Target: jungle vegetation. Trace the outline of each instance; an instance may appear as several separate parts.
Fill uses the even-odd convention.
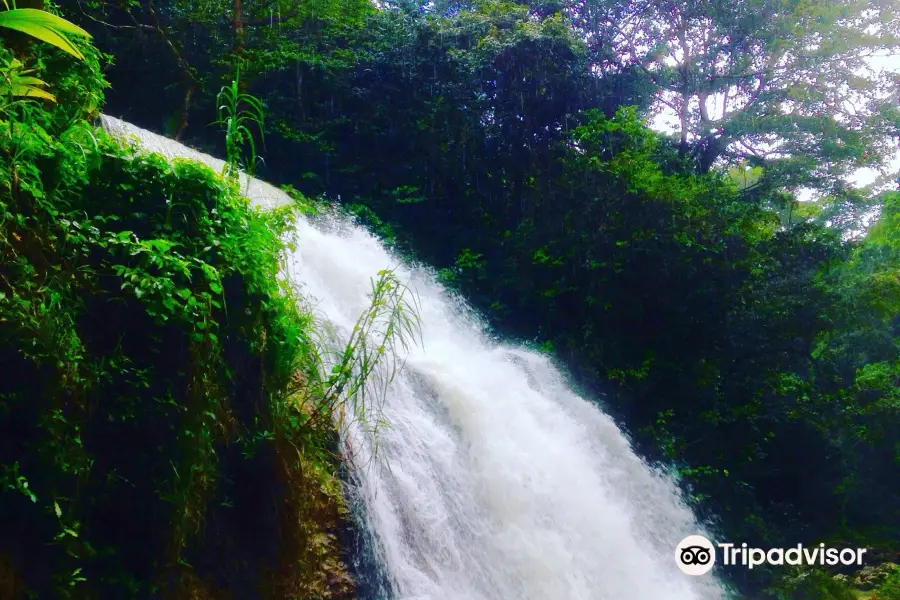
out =
[[[232,156],[219,127],[219,92],[241,75],[231,94],[257,97],[265,114],[265,154],[255,165],[262,178],[341,203],[400,250],[435,266],[443,281],[464,293],[500,333],[541,347],[564,363],[574,379],[618,419],[647,459],[676,469],[694,508],[727,538],[762,547],[820,543],[869,547],[872,560],[898,562],[900,533],[900,194],[890,164],[900,138],[897,73],[876,69],[900,47],[900,11],[891,0],[535,0],[531,1],[303,0],[62,0],[61,14],[91,34],[98,51],[76,65],[55,49],[30,55],[60,107],[40,110],[43,133],[16,147],[52,182],[27,189],[31,212],[40,197],[54,223],[78,223],[77,236],[96,235],[72,210],[108,218],[87,254],[55,240],[56,228],[40,234],[48,246],[22,259],[56,265],[46,273],[66,281],[55,304],[38,304],[55,317],[92,312],[71,294],[73,274],[93,301],[129,293],[120,279],[138,264],[114,262],[143,237],[105,238],[109,230],[137,232],[164,225],[164,215],[116,200],[138,185],[193,198],[198,231],[217,236],[201,217],[211,193],[229,195],[216,179],[181,176],[158,163],[111,160],[103,141],[69,129],[73,110],[96,114],[101,71],[108,82],[105,111],[222,156]],[[238,302],[252,303],[255,327],[287,328],[284,313],[263,307],[286,302],[266,276],[276,267],[248,251],[208,257],[193,228],[187,237],[173,237],[185,254],[236,277]],[[734,584],[751,597],[842,598],[851,593],[829,574],[797,575],[734,572]],[[80,350],[85,340],[66,342],[86,356],[125,356],[135,366],[110,368],[109,358],[77,375],[102,389],[108,376],[122,389],[137,385],[151,361],[115,341],[109,330],[103,350]],[[224,323],[195,332],[196,324],[217,322],[214,289],[189,288],[201,311],[176,328],[181,336],[225,336]],[[6,233],[23,212],[15,173],[6,168]],[[185,397],[153,409],[163,430],[189,403]],[[151,318],[171,314],[148,296],[122,304]],[[179,418],[216,431],[203,412],[189,409]],[[74,335],[72,326],[57,323],[34,339]],[[877,175],[865,188],[852,184],[853,174],[866,167]],[[54,365],[42,385],[74,378]],[[23,269],[16,284],[50,290]],[[201,359],[191,377],[217,378]],[[135,255],[147,260],[172,253],[150,247]],[[16,132],[24,117],[3,116],[7,132]],[[83,261],[112,275],[82,275]],[[882,592],[884,599],[900,587],[896,577]],[[58,366],[57,344],[43,362]],[[152,272],[159,285],[179,285]],[[169,371],[150,379],[186,377]],[[47,528],[58,522],[42,508]],[[27,327],[6,317],[4,327]],[[276,243],[261,232],[256,243]]]
[[[198,163],[145,154],[139,147],[111,137],[95,125],[108,85],[101,72],[108,59],[91,44],[89,32],[37,6],[0,11],[0,26],[10,30],[0,47],[0,430],[0,596],[5,600],[40,598],[310,598],[355,598],[347,551],[356,535],[342,494],[343,470],[332,414],[349,412],[359,420],[377,419],[378,398],[366,397],[364,382],[392,359],[391,347],[413,340],[418,323],[405,289],[389,270],[372,282],[372,301],[345,348],[327,346],[320,325],[290,284],[278,277],[295,212],[293,205],[263,213],[243,197],[237,170],[253,163],[253,124],[261,125],[260,101],[237,90],[239,75],[220,92],[220,123],[230,162],[222,174]],[[307,211],[316,207],[295,193]]]

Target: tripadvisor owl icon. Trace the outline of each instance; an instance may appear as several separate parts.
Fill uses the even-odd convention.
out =
[[[675,550],[675,557],[676,563],[680,570],[686,574],[696,576],[705,574],[712,569],[715,563],[715,549],[712,543],[705,537],[698,535],[692,535],[683,539],[677,546]]]

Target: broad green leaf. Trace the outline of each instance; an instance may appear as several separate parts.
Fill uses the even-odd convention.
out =
[[[22,71],[23,64],[19,61],[14,59],[6,63],[0,65],[0,72],[3,76],[0,80],[0,95],[5,96],[42,98],[50,101],[55,102],[55,97],[48,92],[40,88],[48,85],[43,81],[36,77],[25,75],[33,71]]]
[[[0,12],[0,26],[19,31],[55,46],[79,59],[83,59],[85,55],[65,36],[70,35],[91,38],[90,34],[81,28],[53,14],[37,9],[24,8]]]
[[[52,102],[56,102],[56,97],[44,90],[39,89],[39,88],[19,83],[14,83],[13,85],[8,87],[0,85],[0,91],[5,92],[16,97],[42,98]]]

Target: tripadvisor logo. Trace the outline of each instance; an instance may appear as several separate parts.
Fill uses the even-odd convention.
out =
[[[867,549],[838,548],[826,548],[824,544],[813,547],[805,547],[801,544],[788,548],[773,548],[766,550],[748,547],[745,542],[739,546],[733,543],[719,543],[715,545],[705,537],[698,535],[692,535],[685,538],[676,546],[675,553],[676,563],[680,570],[686,574],[696,576],[705,574],[711,570],[716,563],[718,547],[722,566],[743,566],[749,569],[764,565],[780,566],[784,565],[833,566],[840,564],[861,566]]]
[[[703,575],[713,568],[716,558],[715,548],[707,538],[699,535],[692,535],[683,539],[676,547],[675,554],[676,564],[685,574],[696,576]]]

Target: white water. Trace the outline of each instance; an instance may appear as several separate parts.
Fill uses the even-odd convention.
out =
[[[426,270],[401,266],[397,274],[419,293],[424,344],[409,351],[404,368],[392,384],[382,409],[391,426],[379,430],[377,462],[356,471],[357,493],[376,541],[375,556],[391,580],[390,596],[397,600],[681,600],[725,597],[722,588],[710,577],[688,577],[675,568],[674,547],[685,536],[700,531],[690,512],[680,500],[673,483],[642,463],[611,419],[592,404],[576,396],[547,357],[491,341],[462,302],[449,296]],[[289,257],[289,276],[338,331],[348,332],[367,305],[371,279],[381,270],[399,264],[372,235],[345,220],[333,218],[315,223],[299,221],[296,251]],[[205,161],[220,169],[222,162],[106,116],[103,124],[116,134],[135,134],[146,149]],[[280,191],[259,181],[250,185],[250,197],[267,207],[290,200]],[[372,436],[357,428],[350,430],[348,442],[356,454],[371,448]]]

